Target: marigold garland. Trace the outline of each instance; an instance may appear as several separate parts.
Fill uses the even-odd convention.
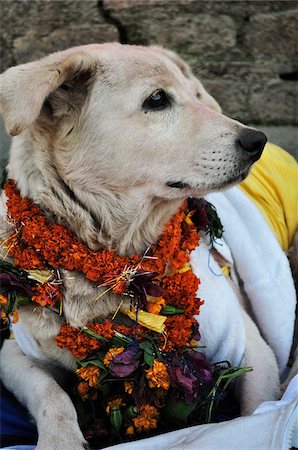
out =
[[[120,257],[113,250],[92,251],[63,226],[49,221],[38,207],[28,199],[21,197],[14,182],[10,180],[6,185],[8,219],[13,226],[13,233],[3,242],[14,261],[14,268],[6,270],[7,285],[0,292],[0,304],[2,317],[17,317],[17,310],[20,305],[32,302],[37,306],[51,308],[61,313],[62,297],[61,280],[53,275],[49,281],[38,283],[40,275],[26,278],[25,271],[40,270],[50,270],[54,274],[60,269],[74,270],[83,273],[88,280],[121,296],[128,295],[135,298],[133,305],[136,314],[127,314],[137,320],[134,326],[128,327],[106,319],[101,323],[89,323],[81,329],[74,328],[64,322],[56,339],[57,346],[70,351],[77,361],[77,393],[86,406],[88,400],[96,402],[101,428],[110,420],[106,434],[112,436],[112,442],[139,434],[147,433],[167,423],[167,405],[170,405],[170,417],[191,423],[203,422],[204,408],[208,407],[208,418],[220,383],[217,381],[220,370],[209,364],[204,355],[196,350],[199,338],[198,325],[193,316],[199,314],[202,301],[196,296],[200,282],[190,269],[190,253],[199,243],[199,228],[208,231],[208,222],[200,223],[200,217],[208,217],[206,201],[193,201],[197,209],[189,211],[186,202],[169,222],[157,243],[144,255],[135,255],[131,257]],[[150,322],[161,315],[166,317],[163,333],[157,332],[144,322],[145,327],[138,323],[138,310],[144,317],[149,314]],[[215,237],[222,228],[213,208],[211,212],[216,228],[209,234]],[[225,385],[228,376],[232,379],[237,371],[225,368]],[[17,288],[25,291],[25,296],[15,292],[18,277],[22,280]],[[86,431],[86,436],[96,436],[97,428],[94,423],[93,431]],[[193,405],[185,417],[185,408],[181,404]],[[192,417],[192,411],[198,412]],[[22,269],[19,273],[15,268]]]

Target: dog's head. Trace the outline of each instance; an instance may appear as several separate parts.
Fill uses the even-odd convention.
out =
[[[36,137],[39,133],[43,142],[47,142],[53,153],[53,158],[65,183],[73,187],[78,186],[92,193],[101,185],[113,189],[140,189],[148,195],[164,198],[177,198],[203,194],[226,186],[244,179],[252,163],[259,158],[266,142],[265,135],[223,115],[218,104],[207,92],[185,63],[173,53],[158,47],[140,47],[114,43],[108,44],[83,46],[56,53],[38,61],[14,67],[8,70],[1,76],[0,105],[8,132],[12,135],[21,135],[34,131]]]

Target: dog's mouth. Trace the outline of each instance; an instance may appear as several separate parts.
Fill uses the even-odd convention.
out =
[[[173,182],[171,181],[169,182],[167,182],[166,185],[171,188],[178,189],[182,189],[189,188],[192,187],[188,184],[184,182],[180,181]]]
[[[224,181],[207,184],[203,183],[200,185],[192,185],[183,181],[170,181],[166,183],[166,186],[173,189],[177,191],[181,190],[196,191],[198,190],[208,192],[224,189],[228,187],[239,183],[243,181],[247,176],[250,170],[250,166],[234,175]]]

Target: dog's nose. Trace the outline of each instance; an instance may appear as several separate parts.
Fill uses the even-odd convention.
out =
[[[267,137],[266,136],[263,132],[253,129],[246,129],[241,132],[241,133],[238,141],[240,145],[245,151],[249,153],[253,156],[257,156],[260,157],[263,150],[267,141]]]

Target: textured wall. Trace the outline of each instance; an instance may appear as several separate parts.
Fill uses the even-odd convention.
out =
[[[298,120],[297,107],[297,89],[298,9],[296,1],[228,0],[86,0],[1,0],[1,72],[11,65],[36,59],[53,51],[80,44],[117,40],[123,43],[144,44],[158,43],[174,50],[187,60],[212,94],[217,98],[225,113],[243,122],[256,125],[268,132],[268,136],[294,153],[294,142],[298,140],[296,125]]]

